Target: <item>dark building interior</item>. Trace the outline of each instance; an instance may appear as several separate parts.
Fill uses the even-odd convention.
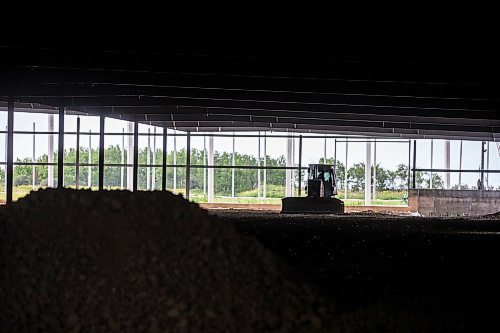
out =
[[[6,162],[6,205],[0,207],[0,324],[8,332],[223,332],[492,332],[498,330],[499,291],[496,264],[500,251],[498,215],[435,217],[375,213],[317,214],[281,214],[269,211],[200,209],[198,205],[162,191],[130,193],[103,190],[104,152],[99,157],[99,192],[62,189],[63,159],[57,162],[60,190],[40,190],[16,202],[13,198],[13,124],[15,111],[57,113],[62,120],[65,114],[95,115],[101,118],[101,141],[104,148],[104,118],[121,119],[138,124],[146,124],[193,134],[267,131],[305,134],[314,133],[387,139],[435,139],[498,142],[500,135],[500,102],[498,32],[490,25],[462,22],[433,24],[420,18],[415,26],[402,19],[397,23],[345,25],[339,23],[283,24],[183,24],[120,20],[98,20],[85,28],[75,23],[32,21],[17,30],[12,22],[3,22],[0,38],[0,106],[8,115]],[[137,160],[134,160],[133,192],[137,191]],[[497,191],[479,191],[482,199]],[[64,133],[64,121],[59,121],[59,133]],[[64,148],[64,134],[57,143]]]

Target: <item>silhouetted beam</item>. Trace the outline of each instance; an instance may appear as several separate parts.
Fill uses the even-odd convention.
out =
[[[466,120],[462,119],[432,118],[424,117],[399,117],[393,116],[389,117],[369,115],[344,114],[330,113],[325,115],[321,115],[313,113],[296,113],[292,112],[288,113],[283,112],[277,115],[253,115],[248,113],[244,115],[234,115],[228,112],[224,113],[218,113],[208,112],[210,113],[190,114],[175,113],[157,114],[133,114],[137,119],[149,121],[238,121],[276,123],[285,121],[309,123],[311,122],[330,123],[334,122],[341,123],[348,121],[360,121],[378,123],[382,126],[392,127],[393,125],[400,128],[400,126],[412,128],[412,126],[421,124],[426,127],[432,126],[475,127],[483,127],[482,131],[491,130],[491,128],[500,127],[500,120],[476,119],[470,122]],[[262,112],[260,114],[271,113],[269,112]],[[126,116],[125,113],[120,116]]]
[[[368,137],[373,137],[398,139],[443,139],[479,141],[500,141],[500,137],[482,136],[468,136],[470,133],[446,133],[442,132],[438,133],[424,132],[420,134],[402,133],[395,132],[393,133],[383,133],[369,130],[361,132],[357,129],[352,130],[333,128],[319,128],[293,128],[293,132],[300,133],[316,133],[338,135]],[[269,131],[270,127],[175,127],[178,131],[205,132],[223,132],[230,133],[234,131],[244,132]],[[273,128],[273,132],[287,132],[292,131],[292,128]]]
[[[163,72],[157,68],[151,71],[137,70],[124,70],[109,68],[82,68],[58,65],[46,66],[36,63],[32,65],[20,66],[6,62],[0,62],[0,77],[13,77],[20,83],[15,85],[21,94],[34,90],[27,90],[28,85],[46,83],[56,84],[52,87],[44,87],[53,92],[58,91],[57,84],[63,86],[69,92],[84,88],[112,92],[118,88],[122,91],[161,91],[175,87],[196,87],[210,89],[235,90],[266,92],[301,93],[306,92],[347,95],[430,98],[439,99],[484,100],[498,100],[498,83],[493,79],[490,84],[482,84],[471,79],[463,80],[467,73],[475,71],[465,68],[449,68],[443,81],[434,81],[427,79],[419,82],[412,80],[410,75],[404,76],[397,80],[365,78],[365,79],[344,77],[337,71],[329,73],[323,69],[321,76],[302,75],[294,76],[290,74],[279,76],[256,72],[244,74],[233,73],[225,74],[212,70],[211,72],[203,71],[197,72],[193,69],[181,71],[177,70]],[[0,81],[0,88],[13,88],[12,82]],[[495,78],[494,70],[480,73]],[[462,80],[454,80],[452,76],[459,76]],[[116,64],[116,57],[112,60]]]
[[[71,108],[88,107],[154,107],[158,109],[173,105],[182,105],[192,107],[269,110],[273,111],[278,110],[295,112],[354,113],[380,115],[391,115],[429,117],[487,119],[500,120],[500,112],[496,110],[486,111],[482,110],[460,109],[382,106],[361,104],[357,105],[345,104],[310,103],[250,100],[202,98],[194,98],[185,96],[179,97],[172,96],[166,97],[126,96],[116,97],[86,96],[70,97],[25,97],[19,100],[23,102],[34,102],[51,105],[60,104],[66,105]],[[109,109],[113,112],[113,108]]]
[[[416,95],[414,91],[407,95],[373,94],[362,92],[343,93],[331,91],[327,92],[315,91],[310,89],[299,91],[288,91],[275,89],[261,89],[227,88],[215,86],[202,86],[198,83],[183,86],[179,84],[165,85],[160,86],[151,84],[145,85],[98,83],[93,81],[88,83],[56,83],[24,84],[21,89],[16,89],[16,95],[23,97],[94,97],[98,98],[129,97],[182,97],[239,100],[250,100],[298,103],[366,105],[396,107],[411,107],[453,109],[500,110],[500,102],[498,96],[489,99],[481,98],[464,98],[458,97],[448,98]]]
[[[75,49],[25,48],[9,47],[1,50],[0,59],[11,66],[28,66],[70,68],[79,68],[87,70],[101,70],[131,72],[145,72],[150,71],[212,73],[227,74],[281,76],[336,77],[354,79],[377,80],[408,80],[430,82],[450,82],[467,83],[472,81],[493,82],[493,74],[478,73],[470,68],[485,66],[477,61],[471,63],[466,61],[453,61],[458,56],[451,57],[440,63],[429,61],[417,62],[400,62],[389,57],[382,60],[375,56],[375,52],[369,52],[373,57],[361,62],[358,57],[348,57],[342,60],[334,56],[322,57],[314,56],[299,58],[294,55],[283,54],[278,57],[259,57],[244,55],[239,56],[202,54],[202,52],[184,53],[165,52],[161,53],[147,52],[125,52],[121,51],[107,52],[101,50]],[[371,50],[364,50],[365,54]]]
[[[280,110],[241,108],[218,108],[175,106],[169,106],[161,107],[157,106],[155,107],[79,107],[75,110],[98,114],[102,113],[119,116],[132,115],[146,116],[150,119],[161,118],[165,118],[170,121],[176,117],[188,117],[192,116],[191,120],[202,120],[206,117],[211,116],[232,116],[236,118],[243,117],[253,117],[257,116],[268,117],[291,117],[308,119],[310,118],[344,120],[354,119],[374,121],[415,122],[420,122],[469,125],[483,125],[500,126],[500,120],[488,118],[453,118],[439,117],[434,114],[425,118],[423,114],[419,116],[387,115],[363,113],[331,112],[321,112]]]

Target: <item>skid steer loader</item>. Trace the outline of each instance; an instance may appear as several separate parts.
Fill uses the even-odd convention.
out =
[[[312,213],[335,214],[344,214],[344,202],[334,197],[337,193],[335,171],[334,166],[327,164],[309,164],[308,170],[307,193],[307,197],[287,197],[282,199],[282,208],[281,213]]]

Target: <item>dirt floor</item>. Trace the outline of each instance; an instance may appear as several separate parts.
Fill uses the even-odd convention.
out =
[[[500,213],[475,219],[465,218],[442,219],[368,212],[340,215],[287,215],[269,211],[203,210],[196,204],[168,192],[141,192],[115,191],[103,192],[47,189],[33,193],[11,205],[0,207],[0,332],[349,332],[499,332],[500,328],[497,318],[500,307],[500,273],[497,269],[500,252]]]
[[[390,215],[368,212],[338,216],[332,215],[297,215],[260,211],[210,210],[210,214],[235,225],[245,234],[255,237],[290,265],[290,270],[296,274],[295,278],[307,281],[339,306],[339,326],[350,331],[383,331],[391,327],[393,331],[421,331],[443,332],[447,331],[482,332],[499,331],[498,314],[500,307],[500,274],[498,268],[500,260],[500,224],[498,213],[476,219],[452,218],[445,219]]]

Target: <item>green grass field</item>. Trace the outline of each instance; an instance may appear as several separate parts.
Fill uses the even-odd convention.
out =
[[[256,190],[241,193],[235,197],[225,196],[217,196],[214,198],[214,202],[219,203],[231,203],[254,204],[280,204],[282,196],[278,196],[278,191],[267,192],[276,197],[258,198],[257,194]],[[371,205],[390,206],[407,206],[407,202],[402,198],[406,191],[381,191],[377,193],[377,200],[373,201]],[[361,192],[353,193],[348,192],[348,200],[343,200],[343,193],[338,196],[338,198],[344,201],[346,206],[364,206],[364,193]],[[15,201],[29,194],[32,189],[31,185],[15,186],[13,191],[13,200]],[[207,198],[201,191],[193,190],[191,193],[191,201],[199,203],[207,203]],[[0,187],[0,202],[5,202],[5,192],[3,187]],[[178,189],[177,193],[184,194],[184,189]],[[120,188],[107,188],[110,190],[117,190]],[[93,187],[92,190],[97,190],[97,187]]]

